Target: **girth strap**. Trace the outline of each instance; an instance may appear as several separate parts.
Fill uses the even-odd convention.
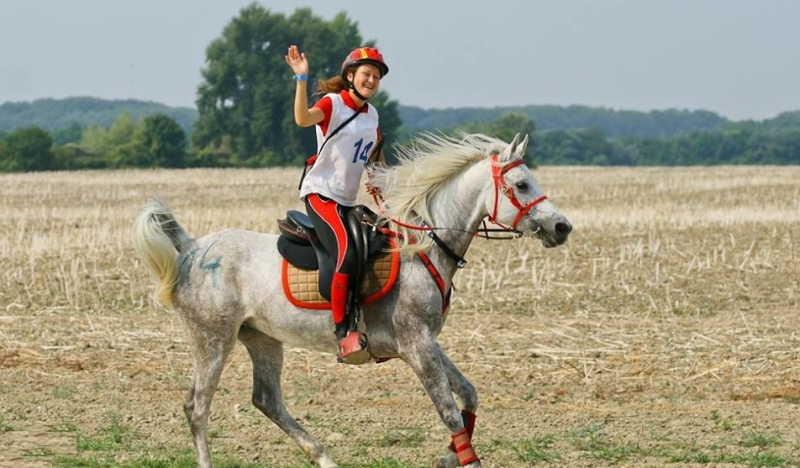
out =
[[[448,287],[438,270],[427,255],[423,252],[419,252],[417,255],[423,263],[426,268],[429,272],[438,288],[442,297],[442,315],[446,315],[448,310],[453,287],[452,284]]]

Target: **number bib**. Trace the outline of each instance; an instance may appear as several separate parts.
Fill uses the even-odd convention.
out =
[[[377,141],[379,120],[377,110],[371,105],[367,105],[367,111],[359,115],[348,123],[327,142],[303,181],[300,193],[301,198],[312,192],[332,199],[345,206],[354,206],[364,168]],[[332,104],[330,119],[326,127],[328,131],[336,128],[356,111],[348,106],[340,94],[330,93],[322,99],[329,98]],[[318,146],[326,139],[322,132],[321,125],[316,125]]]

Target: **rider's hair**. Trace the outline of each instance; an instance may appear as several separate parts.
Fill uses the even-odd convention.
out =
[[[325,80],[319,80],[316,87],[315,92],[316,94],[323,95],[329,93],[338,93],[344,90],[348,89],[348,85],[341,76],[335,76]]]

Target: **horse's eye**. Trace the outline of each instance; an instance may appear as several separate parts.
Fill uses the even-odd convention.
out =
[[[523,192],[527,191],[528,189],[528,185],[526,182],[522,181],[515,184],[515,187],[519,190]]]

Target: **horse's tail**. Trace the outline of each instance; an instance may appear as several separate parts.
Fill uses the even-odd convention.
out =
[[[168,306],[172,306],[172,300],[174,287],[177,282],[179,272],[177,258],[180,251],[192,241],[184,229],[179,225],[169,207],[163,201],[151,197],[135,219],[132,235],[133,246],[137,254],[155,275],[160,280],[155,298]]]

